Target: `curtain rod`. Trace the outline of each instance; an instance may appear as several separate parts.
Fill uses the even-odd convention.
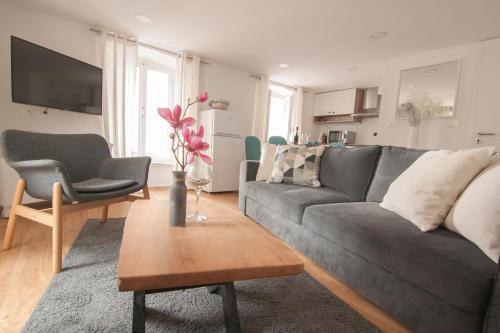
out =
[[[112,37],[116,37],[120,39],[124,39],[130,42],[136,43],[141,46],[145,47],[161,52],[177,57],[181,57],[181,54],[177,52],[159,47],[140,41],[136,39],[123,36],[116,35],[115,33],[110,32],[106,34]],[[99,34],[103,33],[103,29],[94,28],[90,27],[89,30]],[[207,64],[205,65],[210,65],[210,63],[202,59],[200,59],[200,63]],[[187,56],[188,59],[193,59],[193,57],[191,56]]]
[[[292,86],[291,86],[281,83],[269,80],[269,82],[270,84],[279,86],[293,90],[297,90],[297,88]],[[251,74],[250,77],[252,77],[261,80],[261,76],[253,74]]]

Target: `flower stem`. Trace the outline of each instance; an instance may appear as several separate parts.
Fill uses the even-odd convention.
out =
[[[173,139],[172,140],[172,152],[174,156],[174,157],[179,165],[180,166],[181,166],[182,171],[184,171],[184,167],[183,166],[180,162],[177,156],[177,150],[179,146],[177,145],[178,146],[174,148],[175,140],[176,142],[175,138]],[[177,130],[174,130],[174,134],[176,131]]]

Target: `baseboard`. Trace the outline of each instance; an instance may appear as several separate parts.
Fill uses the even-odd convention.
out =
[[[3,218],[8,218],[10,213],[11,208],[10,204],[9,206],[0,206],[0,217]]]

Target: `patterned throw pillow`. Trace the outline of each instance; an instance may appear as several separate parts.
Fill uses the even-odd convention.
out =
[[[272,173],[266,183],[281,183],[281,182],[300,185],[306,185],[316,187],[321,186],[319,179],[320,160],[325,148],[324,146],[309,147],[288,145],[289,146],[278,146],[276,152]]]

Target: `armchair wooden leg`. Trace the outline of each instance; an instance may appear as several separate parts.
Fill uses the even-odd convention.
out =
[[[56,273],[60,272],[62,268],[62,187],[60,183],[56,182],[53,186],[52,213],[53,214],[52,221],[53,222],[52,229],[52,260],[53,272]]]
[[[10,249],[12,242],[15,227],[16,219],[16,206],[21,204],[26,185],[25,179],[19,179],[13,199],[7,227],[5,236],[3,244],[3,249],[6,250]]]
[[[150,195],[148,185],[144,185],[146,186],[143,189],[143,195],[144,199],[148,199],[148,200],[150,199]]]
[[[109,205],[104,205],[103,207],[102,218],[101,222],[104,223],[106,222],[108,217],[108,213]]]

